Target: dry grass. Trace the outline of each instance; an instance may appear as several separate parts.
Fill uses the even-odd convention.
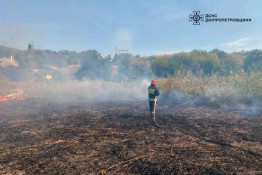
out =
[[[182,77],[178,76],[175,77],[163,78],[159,80],[159,86],[166,96],[172,96],[172,92],[177,91],[181,92],[183,94],[191,97],[200,96],[200,95],[204,96],[206,100],[211,103],[215,103],[221,105],[233,103],[244,104],[249,104],[256,103],[262,100],[262,72],[256,72],[258,73],[243,74],[227,76],[215,76],[215,75],[208,77],[199,77],[191,75],[186,76]]]

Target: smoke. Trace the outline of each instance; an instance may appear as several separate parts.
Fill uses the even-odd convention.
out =
[[[178,104],[187,104],[199,106],[205,106],[235,111],[240,111],[246,115],[256,115],[262,113],[262,100],[257,96],[256,92],[249,91],[244,87],[240,87],[234,84],[229,83],[222,86],[213,85],[207,86],[203,89],[203,92],[196,95],[189,94],[180,90],[172,90],[168,96],[159,98],[169,103]]]
[[[44,98],[50,101],[54,101],[70,103],[86,102],[90,103],[97,102],[105,102],[128,101],[144,100],[148,98],[148,94],[147,89],[151,81],[144,77],[148,76],[148,69],[146,72],[144,69],[146,62],[142,61],[142,63],[136,64],[130,61],[134,60],[132,54],[118,54],[112,62],[107,58],[102,58],[98,52],[94,50],[83,51],[79,53],[71,51],[62,51],[58,52],[46,50],[32,49],[30,52],[30,58],[27,54],[27,51],[21,51],[10,48],[11,49],[6,49],[2,46],[1,50],[7,50],[5,54],[8,55],[15,55],[15,59],[22,64],[14,70],[8,70],[3,74],[9,77],[15,76],[15,71],[20,73],[18,75],[24,75],[25,79],[12,80],[12,82],[16,87],[8,87],[11,93],[16,89],[24,89],[24,98]],[[112,70],[113,66],[117,67],[117,73],[113,75]],[[124,40],[126,41],[130,39],[127,32],[119,32],[128,36]],[[3,91],[3,95],[8,95],[9,93]],[[47,80],[47,77],[51,77],[51,80]],[[0,86],[0,92],[3,90]],[[0,84],[7,84],[1,82]]]
[[[33,49],[30,57],[38,64],[32,64],[33,70],[38,69],[34,76],[26,82],[13,82],[17,87],[6,87],[7,83],[1,81],[0,85],[0,95],[4,96],[14,93],[14,89],[22,89],[25,97],[32,98],[45,98],[49,101],[54,101],[70,103],[116,102],[117,101],[129,101],[148,100],[147,89],[150,83],[149,78],[152,76],[150,67],[145,60],[141,59],[137,61],[136,58],[129,54],[119,54],[112,61],[108,58],[102,58],[98,52],[94,50],[84,51],[79,53],[70,51],[53,52],[53,51]],[[178,77],[162,78],[163,81],[159,81],[160,90],[167,91],[169,94],[162,93],[159,99],[160,103],[187,103],[195,105],[204,105],[232,110],[240,110],[245,111],[249,114],[255,114],[261,111],[259,107],[262,103],[261,80],[261,73],[255,73],[248,75],[231,76],[219,77],[215,76],[207,77]],[[24,51],[17,51],[13,49],[7,49],[3,47],[2,50],[6,50],[4,54],[8,56],[16,54],[15,58],[20,63],[24,63],[27,58]],[[15,69],[19,70],[19,75],[26,74],[26,64],[23,70],[21,66]],[[69,73],[74,73],[74,64],[82,66],[76,74],[66,74]],[[5,75],[9,77],[16,71],[10,70]],[[45,78],[49,73],[53,78],[49,81]],[[118,70],[113,74],[115,66]],[[4,91],[4,89],[10,89],[10,91]]]
[[[72,81],[60,82],[50,82],[43,84],[36,89],[37,93],[33,93],[35,97],[40,97],[45,98],[50,101],[63,102],[70,103],[83,103],[104,102],[129,101],[144,100],[148,98],[147,92],[147,88],[151,82],[147,80],[138,81],[134,81],[125,83],[108,82],[103,80],[87,80],[83,81],[73,80]],[[34,96],[33,94],[27,91],[28,95]]]
[[[222,87],[218,87],[206,90],[206,92],[205,96],[212,101],[211,104],[215,104],[215,105],[224,109],[236,111],[242,111],[244,114],[249,115],[254,115],[258,114],[262,112],[261,107],[262,103],[261,99],[257,96],[256,92],[252,91],[248,91],[244,88],[246,87],[240,87],[232,84],[230,85],[226,85]]]

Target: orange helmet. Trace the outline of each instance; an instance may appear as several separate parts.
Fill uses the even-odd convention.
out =
[[[151,83],[156,85],[157,84],[157,80],[155,79],[154,78],[151,82]]]

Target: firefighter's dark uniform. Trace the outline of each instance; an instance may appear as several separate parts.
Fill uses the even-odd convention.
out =
[[[154,110],[155,104],[156,101],[157,103],[157,96],[161,95],[160,94],[158,89],[155,84],[151,84],[148,88],[149,102],[150,112],[153,113],[155,109]]]

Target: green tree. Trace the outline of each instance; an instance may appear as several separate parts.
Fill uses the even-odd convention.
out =
[[[250,52],[249,53],[246,59],[245,59],[243,67],[245,71],[249,72],[252,71],[262,71],[262,51],[260,50],[254,50]]]

